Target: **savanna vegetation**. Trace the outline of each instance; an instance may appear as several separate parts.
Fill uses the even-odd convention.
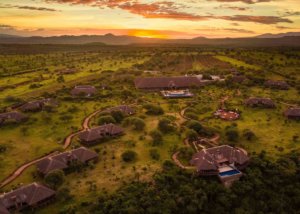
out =
[[[20,165],[54,151],[63,151],[64,138],[80,129],[83,119],[97,110],[120,105],[131,105],[137,112],[133,115],[126,115],[119,111],[100,113],[91,119],[90,126],[112,123],[118,124],[124,128],[125,134],[117,138],[108,139],[90,148],[98,153],[100,161],[78,170],[74,170],[70,173],[55,171],[43,178],[38,176],[34,165],[25,170],[19,177],[0,191],[7,191],[18,186],[36,181],[57,189],[57,200],[48,206],[29,212],[42,213],[297,213],[300,201],[299,167],[300,125],[299,121],[286,119],[283,113],[288,107],[300,105],[300,51],[296,49],[223,49],[200,47],[151,47],[69,46],[23,45],[19,48],[11,46],[0,46],[0,106],[1,112],[11,111],[21,103],[42,98],[53,98],[59,102],[59,106],[38,112],[27,112],[28,120],[19,124],[12,123],[0,126],[0,182],[13,172]],[[180,160],[187,165],[191,157],[196,151],[183,143],[186,137],[191,141],[200,137],[207,139],[219,136],[218,143],[241,147],[248,151],[251,162],[244,172],[244,176],[229,189],[225,188],[215,177],[196,177],[193,170],[179,169],[172,160],[172,155],[177,151],[181,151]],[[135,90],[134,79],[141,76],[175,76],[187,74],[202,74],[207,80],[213,75],[218,75],[226,80],[198,88],[192,88],[193,98],[173,100],[163,99],[159,92]],[[244,105],[245,98],[256,97],[271,97],[276,104],[276,109],[251,108]],[[241,117],[235,121],[224,121],[212,115],[221,105],[239,112]],[[69,93],[75,85],[94,85],[98,91],[91,97],[78,96],[74,97]],[[266,88],[263,83],[269,79],[286,81],[290,86],[289,90],[281,90]],[[74,138],[69,149],[80,146],[79,140]],[[244,81],[233,81],[236,76],[246,77]],[[73,73],[62,73],[66,69],[75,69]],[[143,72],[154,70],[160,72],[153,74]],[[184,115],[179,114],[185,108]]]

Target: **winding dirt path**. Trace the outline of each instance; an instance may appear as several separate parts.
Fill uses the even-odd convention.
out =
[[[13,181],[22,174],[24,170],[25,170],[29,167],[41,160],[45,158],[53,156],[59,153],[57,152],[59,151],[55,151],[45,156],[43,156],[39,158],[26,163],[27,164],[24,164],[18,168],[10,175],[6,178],[0,183],[0,188],[4,187],[5,186]]]
[[[41,160],[45,158],[50,157],[54,155],[58,154],[58,151],[55,151],[49,154],[33,160],[22,165],[14,171],[14,172],[4,179],[3,180],[0,184],[0,188],[1,188],[7,185],[13,181],[17,178],[29,167]],[[89,124],[91,119],[96,115],[102,111],[104,110],[102,109],[98,109],[98,110],[94,112],[86,117],[84,119],[82,123],[82,129],[76,132],[69,135],[65,138],[64,143],[63,149],[66,150],[71,144],[73,138],[81,132],[86,130],[89,129]]]
[[[178,158],[178,156],[180,153],[180,151],[176,151],[172,156],[172,159],[177,166],[182,169],[195,169],[195,167],[193,166],[186,166],[183,164],[181,162]],[[202,138],[207,141],[207,143],[213,146],[218,145],[219,143],[220,136],[219,134],[215,134],[212,138]],[[185,116],[185,112],[188,107],[185,107],[185,108],[181,110],[179,114],[183,121],[187,121],[191,119]],[[183,144],[187,147],[191,147],[190,142],[189,144],[188,139],[184,139],[183,142]],[[199,151],[195,141],[192,143],[197,151]],[[222,99],[222,103],[223,103],[230,97],[226,97]],[[202,149],[207,148],[204,145],[197,145],[200,146]]]
[[[177,166],[183,169],[195,169],[195,167],[191,166],[186,166],[181,163],[178,159],[178,156],[180,152],[179,151],[175,152],[172,156],[173,161],[174,161]]]
[[[91,119],[99,113],[103,111],[103,109],[100,109],[96,111],[84,118],[83,122],[82,123],[82,129],[78,131],[67,136],[64,141],[64,147],[62,148],[66,149],[70,146],[73,138],[80,133],[90,128],[89,125]]]

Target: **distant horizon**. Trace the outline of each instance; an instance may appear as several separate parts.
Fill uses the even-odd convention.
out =
[[[252,37],[263,34],[270,33],[274,34],[300,31],[300,0],[294,0],[183,0],[182,1],[170,0],[75,0],[1,0],[0,7],[0,33],[19,36],[41,36],[45,37],[67,35],[101,35],[109,33],[116,35],[124,35],[148,38],[171,39],[189,39],[197,37],[216,38],[231,38]]]
[[[271,33],[260,34],[251,36],[233,37],[209,37],[201,36],[201,35],[190,38],[155,38],[149,37],[137,36],[122,34],[115,34],[111,33],[101,34],[81,34],[75,35],[71,34],[53,35],[26,35],[26,36],[11,34],[0,33],[0,35],[4,35],[18,37],[25,37],[23,38],[30,37],[40,37],[44,38],[51,37],[71,37],[90,36],[105,36],[110,35],[118,37],[126,36],[131,37],[143,38],[147,39],[151,39],[170,40],[178,40],[176,39],[183,40],[187,40],[196,38],[200,38],[215,39],[223,39],[230,38],[234,39],[243,38],[253,38],[258,37],[264,35],[276,35],[283,34],[283,36],[282,37],[286,36],[284,34],[295,33],[299,33],[299,37],[300,35],[300,31],[294,31],[296,32],[291,32],[281,33],[277,34]]]

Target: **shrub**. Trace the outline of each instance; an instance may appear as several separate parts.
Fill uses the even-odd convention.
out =
[[[7,150],[7,146],[5,145],[0,145],[0,154],[6,152]]]
[[[243,132],[243,136],[249,141],[253,140],[256,136],[254,132],[248,129],[245,129]]]
[[[104,116],[99,117],[98,122],[99,125],[102,125],[112,123],[116,123],[116,121],[112,116],[108,115]]]
[[[131,118],[126,118],[123,123],[126,126],[132,125],[133,126],[135,130],[141,131],[144,130],[146,124],[145,123],[143,119],[136,117],[129,117]]]
[[[146,110],[146,114],[151,115],[160,115],[164,114],[164,111],[160,106],[152,104],[147,104],[143,106],[147,111]]]
[[[233,129],[230,129],[226,131],[226,134],[225,132],[228,141],[236,142],[238,140],[239,136],[239,134],[237,130]]]
[[[173,125],[172,121],[166,118],[164,118],[160,120],[159,119],[158,128],[161,132],[166,133],[174,131],[176,128],[174,124]]]
[[[203,74],[202,79],[207,80],[212,80],[212,76],[208,74]]]
[[[188,129],[186,132],[186,138],[191,142],[197,140],[198,136],[198,134],[195,130],[191,129]]]
[[[193,120],[192,120],[187,123],[187,127],[197,132],[198,133],[200,133],[203,129],[203,128],[200,122]]]
[[[64,172],[61,170],[54,170],[50,172],[45,176],[45,183],[51,187],[52,188],[56,189],[62,185],[64,181]]]
[[[185,112],[185,116],[190,119],[194,120],[198,120],[199,118],[197,114],[190,112],[186,113]]]
[[[122,111],[116,110],[118,111],[113,111],[112,110],[111,115],[117,123],[123,122],[121,121],[124,119],[124,115]]]
[[[123,154],[122,152],[122,157],[123,161],[127,162],[131,162],[135,161],[137,157],[137,153],[131,150],[129,150],[125,151]]]
[[[160,131],[158,130],[154,130],[150,132],[150,135],[152,139],[153,146],[157,146],[162,144],[163,142],[163,137]]]
[[[152,149],[149,151],[150,157],[154,160],[159,160],[160,159],[160,155],[157,149]]]

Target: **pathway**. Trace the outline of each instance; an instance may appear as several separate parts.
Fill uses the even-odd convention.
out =
[[[44,156],[43,156],[39,158],[29,162],[25,164],[24,164],[17,169],[9,176],[3,180],[0,184],[0,188],[1,188],[15,180],[18,177],[22,174],[24,170],[41,160],[45,158],[53,156],[59,153],[56,151]]]
[[[76,132],[71,134],[65,138],[64,143],[64,147],[62,148],[66,149],[70,146],[73,138],[80,133],[90,128],[89,125],[90,121],[94,116],[103,111],[103,109],[100,109],[96,111],[84,118],[82,125],[82,129]]]
[[[178,158],[178,156],[180,153],[180,151],[176,151],[172,156],[172,159],[177,166],[182,169],[195,169],[195,167],[193,166],[186,166],[182,164]],[[218,134],[214,134],[216,135],[211,138],[203,138],[203,140],[206,140],[208,144],[209,144],[212,146],[218,145],[219,139],[220,139],[220,135]],[[185,114],[185,110],[189,107],[185,107],[187,108],[182,109],[179,114],[184,121],[191,120],[183,114]],[[189,144],[188,139],[184,139],[183,142],[184,145],[188,147],[192,146]],[[194,145],[194,146],[197,152],[199,151],[195,141],[191,143]],[[199,145],[199,144],[197,145],[203,149],[207,148],[203,145]],[[226,97],[222,99],[222,102],[226,102],[224,101],[228,99],[228,97]]]
[[[178,156],[180,152],[178,151],[176,152],[172,155],[173,162],[174,161],[177,166],[183,169],[195,169],[195,167],[191,166],[185,166],[178,160]]]
[[[3,180],[0,184],[0,188],[4,187],[5,186],[13,181],[17,178],[29,167],[41,160],[45,158],[50,157],[58,153],[58,150],[47,155],[41,157],[37,159],[31,161],[24,164],[18,168],[11,174]],[[81,132],[85,130],[89,129],[89,124],[91,119],[96,115],[102,111],[102,109],[100,109],[96,111],[84,118],[82,125],[82,129],[78,131],[67,136],[64,141],[64,145],[63,149],[66,150],[71,144],[73,138]]]

